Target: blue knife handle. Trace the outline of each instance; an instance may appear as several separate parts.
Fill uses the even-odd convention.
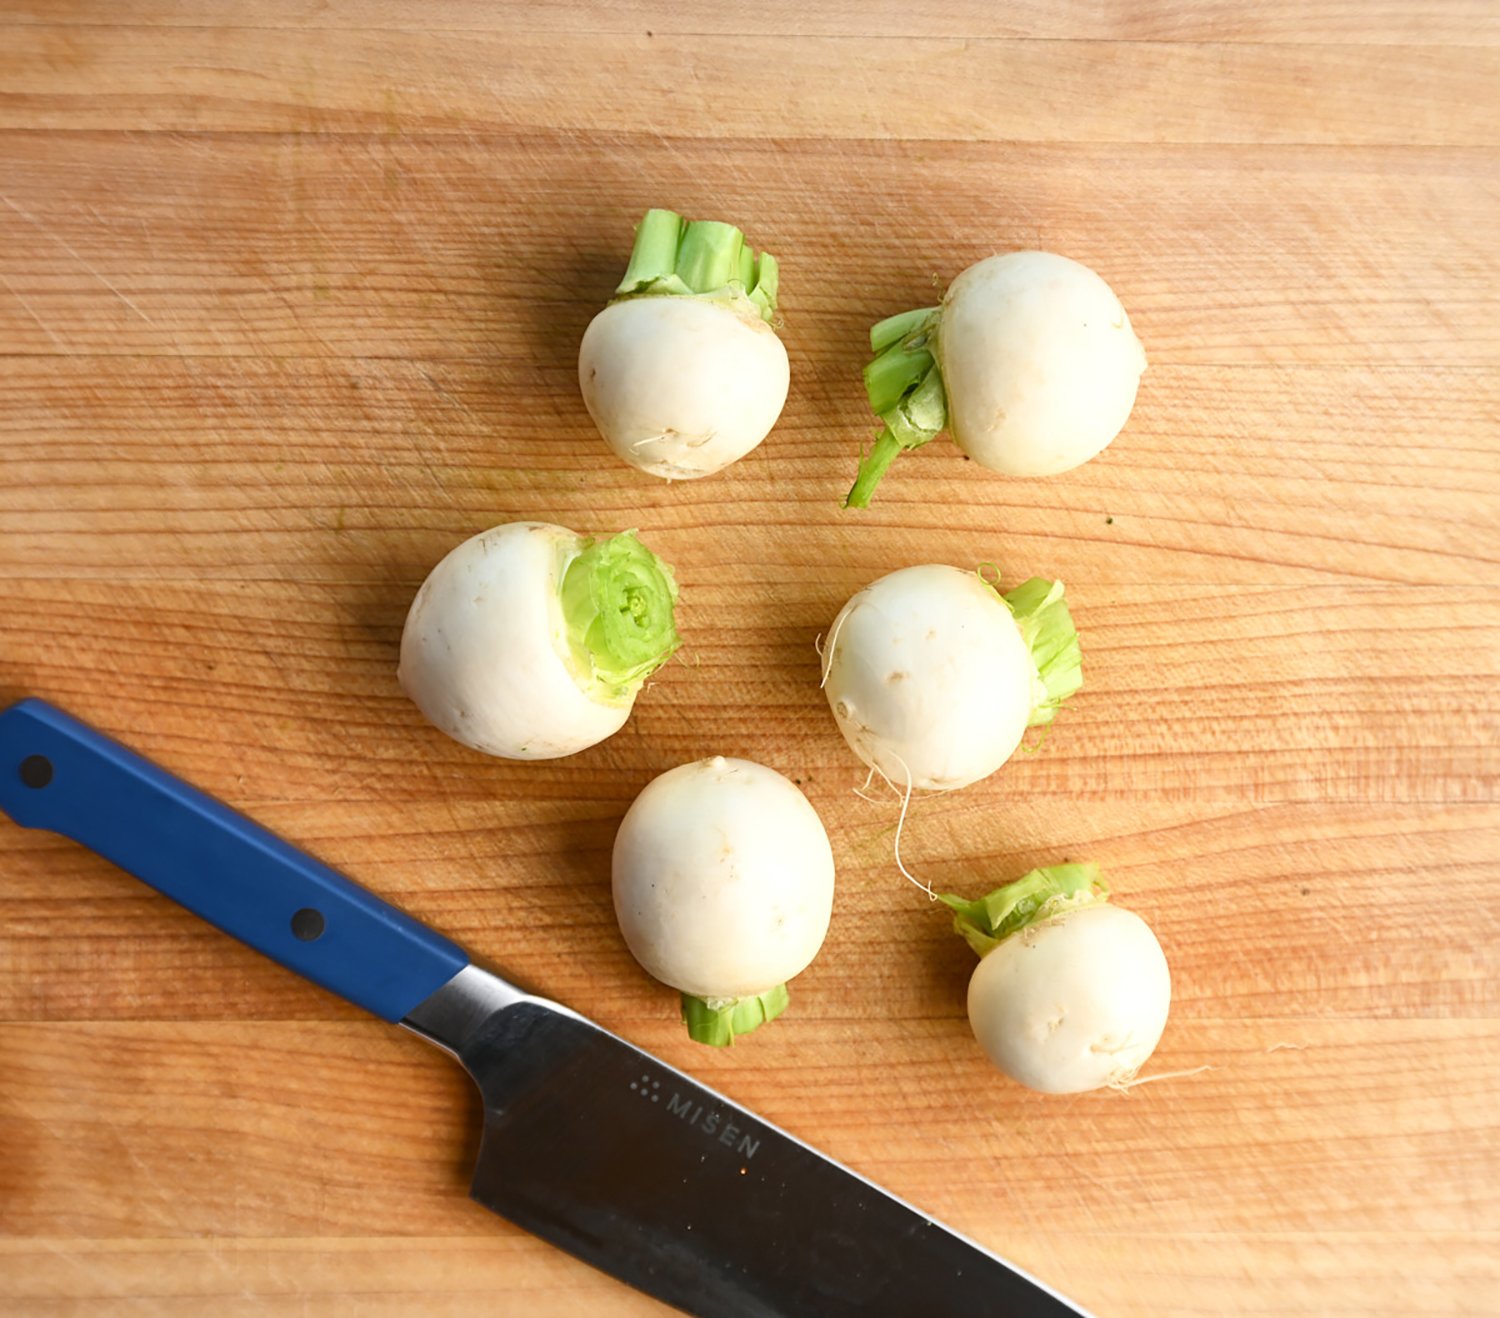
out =
[[[0,711],[0,808],[21,826],[50,830],[81,843],[219,928],[297,973],[388,1021],[399,1021],[469,962],[459,947],[228,807],[41,700],[27,699]]]

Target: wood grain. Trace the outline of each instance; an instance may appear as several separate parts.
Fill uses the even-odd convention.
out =
[[[1155,365],[1131,423],[1132,440],[1087,465],[1062,488],[979,473],[947,442],[902,459],[869,513],[852,518],[837,507],[869,433],[848,380],[823,367],[790,403],[773,439],[710,487],[646,488],[628,468],[599,470],[597,441],[577,394],[575,368],[440,362],[207,360],[22,357],[0,379],[0,477],[11,485],[0,530],[26,551],[16,575],[65,579],[388,581],[393,602],[456,540],[510,516],[543,516],[585,529],[632,521],[670,550],[684,570],[748,572],[764,587],[768,564],[799,564],[809,550],[849,575],[829,581],[824,608],[887,562],[894,542],[904,557],[1002,558],[1008,572],[1060,574],[1085,604],[1091,590],[1140,583],[1304,586],[1455,583],[1487,588],[1500,580],[1500,530],[1492,515],[1500,452],[1482,440],[1500,414],[1500,369],[1251,368]]]
[[[123,735],[156,736],[147,749],[241,801],[327,792],[385,801],[432,791],[452,801],[567,791],[582,772],[598,779],[629,771],[632,794],[650,773],[705,752],[706,726],[715,752],[760,758],[842,790],[865,776],[834,731],[818,683],[817,638],[870,570],[831,563],[798,584],[793,563],[764,554],[754,571],[739,564],[757,552],[755,536],[737,536],[705,563],[688,546],[704,534],[690,528],[653,540],[681,572],[684,651],[653,680],[623,733],[567,761],[522,764],[487,759],[428,730],[393,681],[401,624],[422,572],[373,583],[229,582],[207,588],[140,580],[17,583],[4,590],[5,688],[49,694]],[[1199,797],[1222,802],[1494,800],[1497,782],[1493,750],[1500,727],[1500,691],[1474,675],[1500,660],[1500,592],[1493,588],[1084,586],[1073,611],[1087,647],[1087,685],[1068,710],[1067,729],[961,800],[1007,801],[1038,795],[1117,800]],[[254,756],[222,738],[217,723],[231,719],[247,730]],[[142,678],[136,691],[117,689],[122,665]],[[152,734],[158,708],[169,720]],[[161,741],[172,730],[189,744]]]
[[[1067,1154],[1058,1158],[1058,1102],[996,1085],[985,1063],[954,1045],[955,1023],[903,1021],[829,1027],[805,1021],[761,1056],[746,1048],[697,1063],[698,1073],[734,1096],[755,1096],[763,1110],[966,1230],[989,1235],[998,1216],[1018,1221],[1005,1246],[1019,1263],[1063,1280],[1085,1304],[1107,1299],[1132,1312],[1154,1292],[1092,1283],[1076,1255],[1100,1236],[1107,1257],[1148,1218],[1173,1254],[1205,1236],[1225,1240],[1296,1234],[1334,1254],[1345,1233],[1402,1233],[1417,1261],[1394,1292],[1379,1287],[1380,1266],[1368,1256],[1351,1260],[1372,1297],[1367,1311],[1391,1313],[1419,1288],[1461,1301],[1467,1288],[1436,1255],[1496,1207],[1496,1186],[1472,1152],[1492,1128],[1485,1101],[1500,1049],[1493,1022],[1315,1022],[1304,1019],[1176,1025],[1160,1055],[1162,1066],[1214,1068],[1178,1081],[1066,1102]],[[279,1250],[263,1237],[436,1236],[513,1243],[521,1234],[464,1201],[460,1176],[471,1142],[466,1080],[436,1067],[418,1042],[361,1024],[262,1024],[250,1038],[226,1037],[222,1025],[3,1026],[8,1088],[24,1088],[15,1122],[51,1153],[45,1178],[20,1161],[0,1173],[7,1191],[3,1221],[21,1249],[85,1234],[109,1260],[124,1242],[226,1237],[246,1242],[218,1256],[212,1292],[233,1291]],[[1179,1312],[1213,1311],[1220,1302],[1217,1275],[1176,1275],[1172,1280]],[[568,1269],[550,1256],[511,1260],[520,1273],[512,1295]],[[307,1262],[311,1294],[347,1275],[336,1248]],[[671,1021],[640,1031],[640,1041],[669,1055],[682,1049]],[[149,1297],[162,1285],[105,1262],[106,1271]],[[3,1283],[18,1299],[63,1270],[55,1262],[35,1280]],[[1410,1222],[1412,1187],[1424,1183],[1422,1224]],[[404,1286],[433,1273],[419,1264],[398,1273]],[[1202,1121],[1213,1111],[1232,1114],[1231,1129]]]
[[[960,797],[918,801],[903,840],[907,863],[938,888],[976,894],[1007,875],[1072,856],[1093,856],[1157,930],[1175,960],[1192,967],[1216,959],[1212,976],[1177,975],[1173,1019],[1296,1018],[1365,1020],[1488,1018],[1500,1007],[1500,988],[1486,972],[1500,925],[1483,896],[1500,846],[1500,813],[1494,805],[1249,804],[1078,799],[1055,793],[1015,800],[981,789]],[[535,990],[579,1004],[629,1037],[671,1020],[673,1006],[634,965],[615,935],[608,890],[609,851],[616,825],[650,766],[572,775],[570,789],[465,799],[422,784],[380,800],[351,801],[332,766],[292,800],[251,807],[254,816],[434,924]],[[357,1012],[239,947],[104,862],[56,839],[45,845],[12,830],[0,836],[0,862],[9,882],[0,931],[0,1020],[99,1021],[361,1018]],[[963,990],[972,962],[939,910],[897,877],[889,860],[895,809],[855,799],[842,763],[821,774],[781,761],[803,785],[834,833],[842,904],[832,943],[796,985],[797,1019],[860,1026],[871,1008],[854,984],[877,984],[881,1007],[898,1019],[937,1019],[962,1036]],[[250,802],[254,792],[201,755],[198,781]],[[675,1058],[691,1070],[712,1059],[672,1038]],[[562,943],[588,949],[575,959],[560,955]],[[1474,894],[1476,901],[1444,901],[1448,893]]]
[[[305,29],[546,33],[570,37],[615,34],[822,36],[858,43],[893,37],[1088,39],[1117,41],[1338,43],[1500,45],[1500,15],[1489,5],[1471,0],[1382,0],[1354,5],[1345,0],[1272,0],[1249,6],[1238,0],[1139,0],[1129,5],[1101,5],[1095,0],[1013,0],[1000,9],[986,0],[911,0],[898,6],[837,0],[811,7],[794,0],[760,0],[751,23],[741,6],[722,2],[685,6],[666,0],[612,0],[606,5],[533,5],[521,0],[428,0],[418,8],[402,0],[263,0],[250,10],[229,0],[116,0],[104,16],[94,0],[14,0],[6,9],[7,22],[47,25],[177,27],[222,26]]]
[[[1487,1314],[1500,1288],[1500,554],[1500,11],[1491,3],[990,3],[687,5],[124,0],[22,0],[0,14],[0,702],[33,692],[65,704],[473,947],[477,954],[727,1091],[1110,1316]],[[278,970],[73,845],[0,825],[0,1309],[7,1313],[647,1315],[661,1308],[475,1208],[464,1196],[476,1111],[464,1078],[430,1050]],[[816,687],[815,639],[854,588],[908,561],[978,562],[1064,578],[1085,645],[1087,684],[1038,751],[963,794],[917,801],[902,835],[906,863],[938,887],[973,893],[1040,862],[1091,856],[1159,933],[1174,967],[1173,1017],[1152,1072],[1192,1072],[1123,1094],[1050,1101],[1002,1082],[976,1054],[962,1012],[971,954],[891,864],[896,802],[868,800]],[[679,571],[684,648],[615,739],[562,763],[489,762],[427,729],[393,682],[405,606],[431,563],[466,534],[523,515],[600,531],[633,524]],[[1049,246],[1096,266],[1122,295],[1152,361],[1128,429],[1100,460],[1047,483],[987,477],[944,443],[902,460],[866,516],[837,509],[868,424],[857,376],[869,322],[915,304],[976,257],[1011,246]],[[708,752],[751,755],[797,778],[831,830],[841,891],[832,934],[775,1028],[724,1054],[695,1048],[617,938],[608,896],[608,853],[618,818],[653,773]],[[782,259],[793,397],[771,440],[716,480],[668,488],[603,461],[573,379],[577,339],[618,276],[632,222],[653,203],[733,218]]]
[[[24,1312],[51,1316],[92,1313],[101,1288],[118,1297],[116,1311],[190,1316],[201,1314],[206,1294],[223,1315],[306,1314],[436,1315],[519,1314],[529,1318],[570,1318],[580,1312],[662,1316],[668,1311],[639,1295],[606,1290],[607,1281],[558,1253],[535,1256],[520,1241],[400,1235],[395,1237],[142,1240],[98,1243],[81,1272],[62,1241],[44,1238],[0,1243],[0,1259],[13,1264],[11,1275],[28,1279],[13,1294]],[[1029,1225],[1010,1233],[1012,1254],[1037,1260],[1037,1267],[1076,1256],[1081,1242],[1111,1264],[1097,1277],[1096,1313],[1126,1312],[1144,1304],[1164,1318],[1185,1318],[1210,1311],[1278,1318],[1288,1312],[1404,1318],[1409,1315],[1485,1314],[1492,1291],[1494,1238],[1429,1233],[1414,1261],[1393,1272],[1386,1237],[1374,1233],[1196,1232],[1177,1234],[1166,1248],[1172,1277],[1138,1279],[1140,1250],[1164,1248],[1158,1240],[1128,1232],[1055,1234]],[[1363,1289],[1371,1298],[1352,1309],[1347,1298]],[[1257,1259],[1253,1275],[1242,1266],[1247,1250]]]
[[[564,57],[552,32],[406,30],[395,43],[388,31],[305,29],[290,43],[283,29],[252,27],[110,27],[107,43],[67,25],[0,25],[7,95],[0,102],[0,127],[262,132],[419,131],[537,128],[694,138],[829,139],[887,137],[980,141],[1387,144],[1442,146],[1493,145],[1500,136],[1488,99],[1500,71],[1500,50],[1486,46],[1273,45],[933,38],[854,42],[822,36],[580,34]],[[907,86],[926,88],[919,120],[913,123]]]
[[[477,360],[491,367],[575,367],[577,338],[619,277],[620,252],[642,210],[668,193],[689,213],[734,213],[759,242],[784,256],[783,309],[790,348],[843,427],[864,428],[857,375],[868,325],[893,309],[925,304],[953,273],[998,247],[1059,247],[1105,273],[1127,304],[1153,364],[1364,367],[1368,389],[1381,390],[1368,368],[1500,366],[1500,305],[1489,235],[1500,215],[1500,177],[1494,150],[1198,145],[1103,146],[907,140],[772,142],[547,131],[424,136],[399,117],[382,131],[350,135],[0,131],[0,293],[0,350],[17,353],[256,357],[267,363],[334,357]],[[565,416],[583,418],[571,396]]]

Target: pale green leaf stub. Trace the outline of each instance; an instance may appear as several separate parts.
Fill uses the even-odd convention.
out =
[[[972,902],[951,894],[937,894],[937,898],[954,911],[954,928],[981,958],[1007,939],[1030,925],[1063,912],[1107,901],[1110,892],[1095,863],[1068,863],[1034,870]]]
[[[772,324],[776,313],[776,302],[779,286],[779,265],[775,257],[767,252],[761,252],[754,258],[753,281],[749,288],[748,296],[760,311],[763,319]]]
[[[683,1020],[691,1038],[700,1043],[716,1046],[731,1046],[736,1037],[750,1033],[761,1025],[772,1021],[786,1009],[790,997],[783,983],[756,996],[731,999],[706,999],[684,993],[681,999]]]
[[[579,683],[601,700],[616,701],[632,697],[648,675],[662,665],[680,645],[673,612],[678,592],[671,568],[648,549],[631,530],[603,540],[587,540],[563,572],[560,597],[570,655]]]
[[[738,228],[718,221],[693,221],[686,225],[677,258],[676,273],[692,289],[705,292],[726,287],[737,282],[743,287],[745,280],[741,267],[743,235]]]
[[[641,291],[656,281],[672,276],[676,268],[678,250],[682,239],[683,219],[669,210],[653,209],[646,213],[636,231],[635,241],[626,273],[616,291],[620,295]]]
[[[896,314],[876,323],[870,330],[871,351],[878,355],[896,343],[909,337],[915,338],[919,332],[929,329],[935,324],[938,307],[926,307]]]
[[[779,273],[775,259],[766,253],[754,253],[738,228],[720,221],[686,221],[674,211],[651,209],[637,228],[628,270],[616,290],[615,301],[648,296],[683,296],[746,304],[768,324],[775,320]]]
[[[897,409],[911,431],[922,436],[916,443],[924,443],[938,435],[947,424],[946,395],[940,370],[933,368]]]
[[[863,369],[863,377],[868,400],[873,411],[882,416],[896,406],[926,379],[934,364],[933,354],[925,348],[908,350],[898,344],[872,359]]]
[[[842,503],[844,507],[867,508],[881,478],[901,453],[922,446],[938,436],[947,426],[947,399],[935,348],[941,308],[931,307],[900,313],[875,324],[870,333],[873,358],[863,369],[867,399],[884,426],[869,452],[862,454],[856,480]]]
[[[1028,724],[1033,727],[1051,723],[1062,704],[1083,686],[1081,651],[1078,636],[1065,601],[1063,582],[1033,578],[1001,596],[1009,607],[1027,644],[1036,668],[1039,690]]]

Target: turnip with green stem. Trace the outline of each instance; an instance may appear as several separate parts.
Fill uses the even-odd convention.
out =
[[[937,897],[955,912],[954,925],[981,958],[969,981],[967,1008],[973,1034],[992,1062],[1009,1077],[1032,1089],[1054,1095],[1130,1085],[1161,1039],[1170,1008],[1171,978],[1165,955],[1149,926],[1135,914],[1108,903],[1109,891],[1095,864],[1066,864],[1037,869],[975,901],[942,894]]]
[[[857,478],[844,502],[846,507],[868,507],[876,485],[901,452],[924,445],[947,429],[963,452],[983,467],[1016,477],[1047,476],[1072,469],[1100,453],[1122,429],[1131,410],[1147,359],[1122,304],[1102,278],[1084,265],[1048,251],[1020,251],[987,258],[967,268],[951,284],[940,305],[896,314],[874,325],[870,335],[873,357],[863,372],[870,406],[884,425],[871,450],[862,457]]]
[[[882,577],[853,596],[835,618],[823,647],[822,685],[838,726],[855,754],[899,788],[941,791],[964,787],[998,770],[1018,748],[1027,729],[1051,723],[1063,702],[1082,686],[1081,652],[1061,583],[1036,577],[1003,594],[977,571],[933,563],[905,568]]]
[[[546,522],[515,522],[492,528],[460,544],[431,571],[411,605],[402,636],[399,675],[403,689],[437,728],[465,745],[491,755],[514,759],[545,759],[569,755],[606,739],[624,724],[645,681],[680,645],[673,614],[678,591],[671,570],[630,531],[597,540]]]
[[[774,330],[779,267],[770,253],[754,253],[737,227],[716,221],[686,221],[673,211],[652,209],[638,227],[629,265],[612,301],[588,326],[579,349],[579,381],[586,407],[607,444],[619,456],[644,472],[670,480],[696,479],[716,473],[754,449],[772,429],[786,401],[789,383],[788,354]]]
[[[684,1021],[693,1040],[721,1046],[775,1018],[788,1005],[786,982],[812,962],[826,935],[832,909],[834,865],[830,844],[817,813],[799,789],[781,774],[749,760],[716,757],[678,766],[649,782],[628,810],[617,833],[612,856],[613,901],[621,931],[631,952],[649,975],[681,991]]]

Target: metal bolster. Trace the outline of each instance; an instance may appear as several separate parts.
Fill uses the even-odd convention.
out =
[[[529,999],[528,995],[495,974],[469,963],[410,1012],[401,1022],[403,1026],[461,1060],[461,1053],[474,1032],[496,1012]]]

